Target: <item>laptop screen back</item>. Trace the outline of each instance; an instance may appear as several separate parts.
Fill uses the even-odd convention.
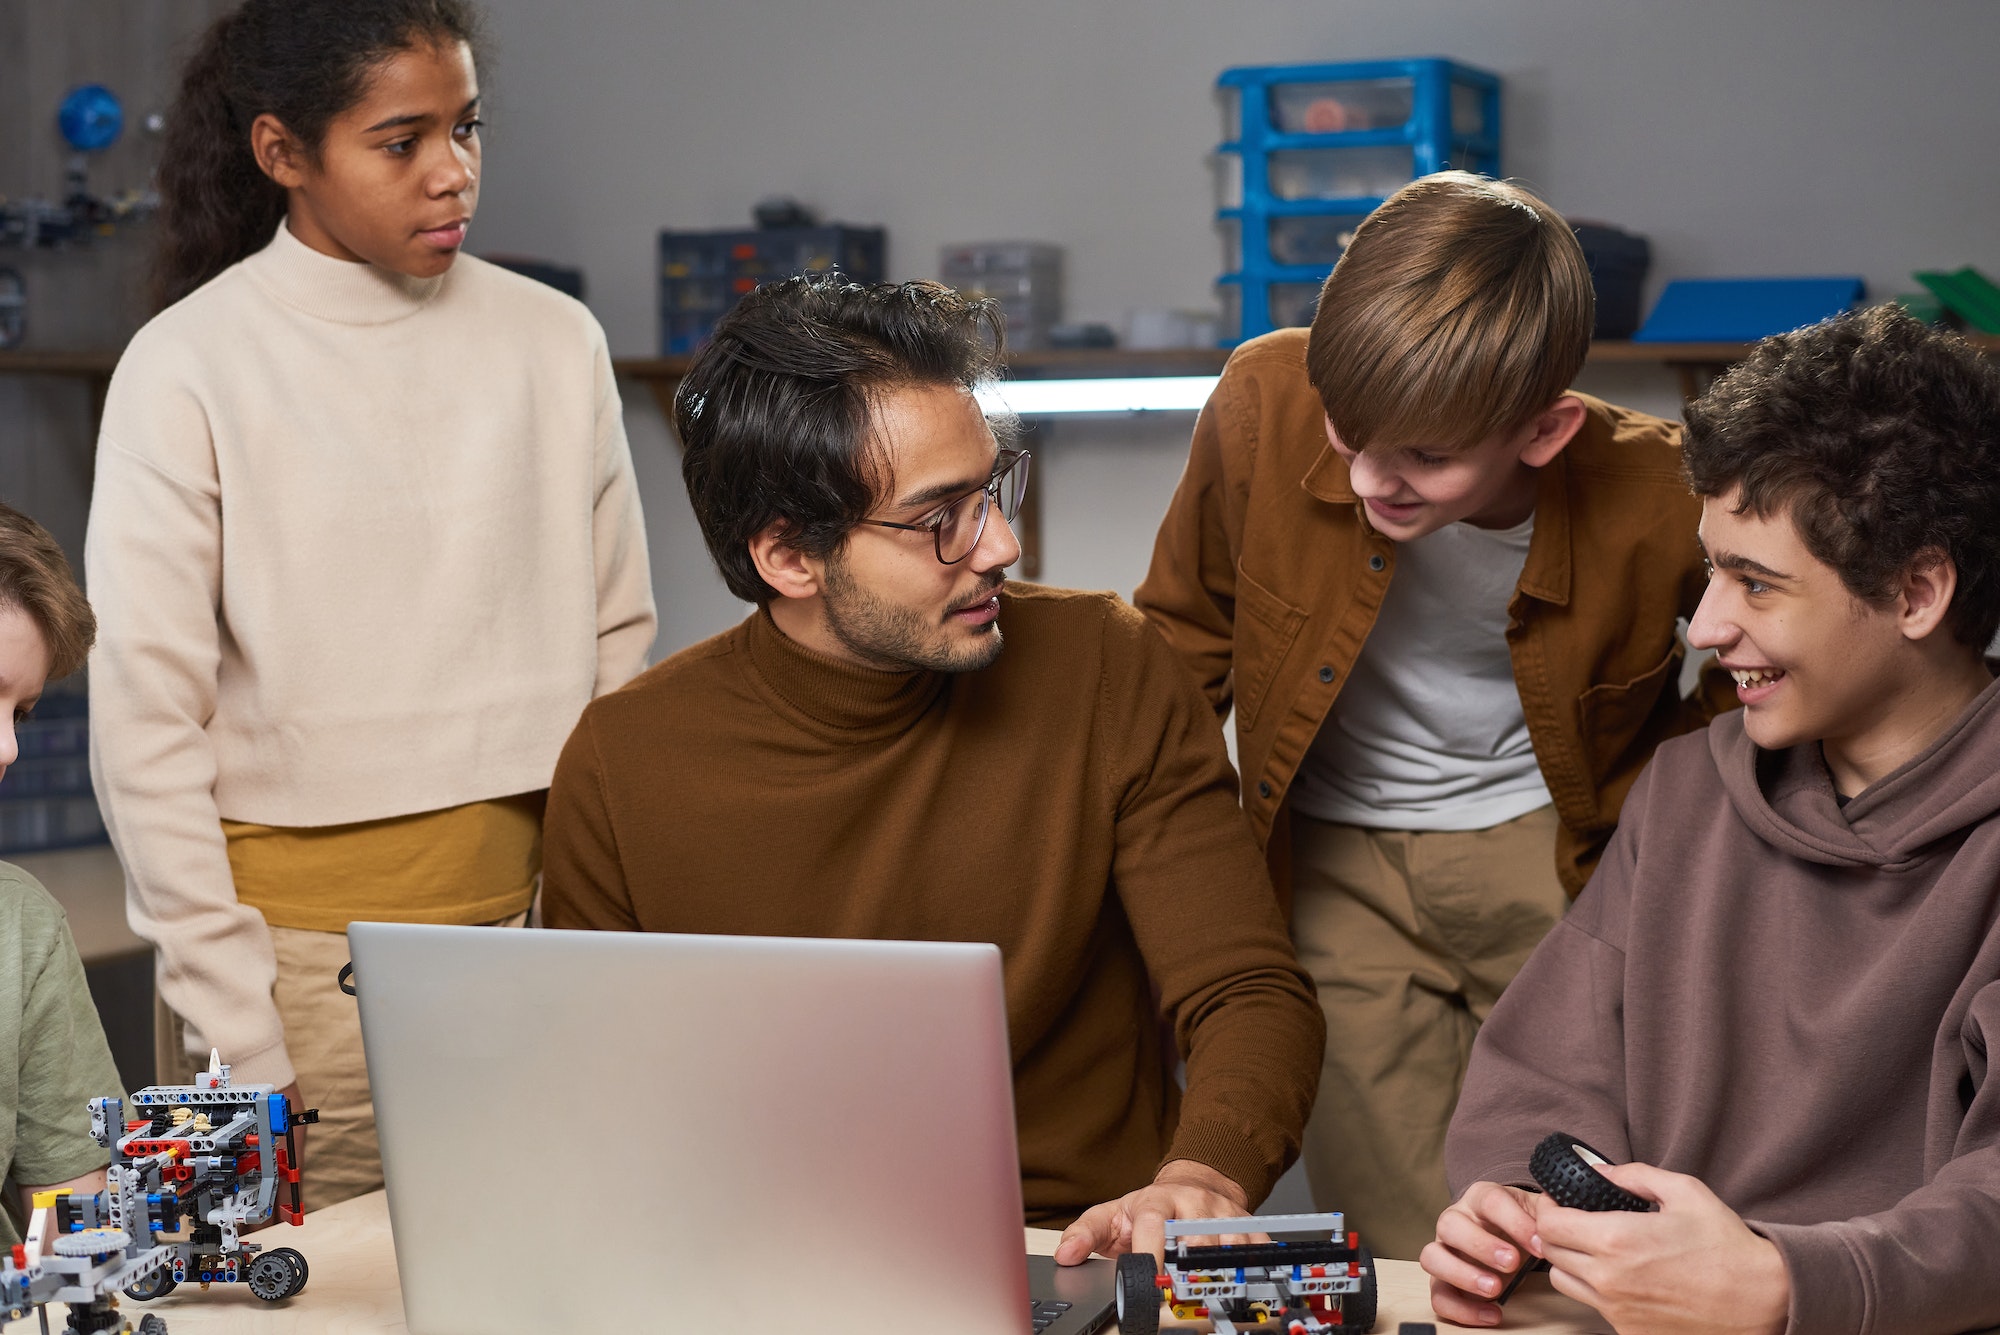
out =
[[[953,1330],[961,1335],[1021,1335],[1027,1293],[1000,954],[992,945],[562,932],[357,923],[349,930],[407,1320],[413,1334],[804,1328],[837,1335]]]

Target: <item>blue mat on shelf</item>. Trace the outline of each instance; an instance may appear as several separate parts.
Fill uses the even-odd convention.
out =
[[[1749,342],[1814,323],[1849,310],[1861,300],[1866,287],[1860,277],[1791,277],[1739,279],[1682,279],[1669,282],[1643,326],[1632,336],[1635,342]]]

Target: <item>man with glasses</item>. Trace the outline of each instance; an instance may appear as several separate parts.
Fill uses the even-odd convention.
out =
[[[994,308],[929,282],[863,287],[820,276],[760,288],[727,316],[681,386],[675,409],[692,505],[725,583],[758,610],[736,628],[678,654],[587,709],[558,766],[547,809],[543,914],[550,927],[996,942],[1003,950],[1024,1192],[1030,1222],[1070,1226],[1057,1259],[1160,1247],[1163,1219],[1247,1214],[1296,1155],[1324,1037],[1318,1006],[1294,959],[1262,859],[1240,811],[1219,728],[1177,659],[1139,615],[1113,596],[1007,584],[1029,455],[1001,445],[971,391],[997,369]]]

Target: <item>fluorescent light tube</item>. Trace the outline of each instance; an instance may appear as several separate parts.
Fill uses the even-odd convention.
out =
[[[1008,411],[1023,417],[1100,413],[1165,412],[1196,412],[1203,406],[1219,379],[1216,375],[1200,376],[1046,380],[1016,380],[986,383],[974,391],[983,409]]]

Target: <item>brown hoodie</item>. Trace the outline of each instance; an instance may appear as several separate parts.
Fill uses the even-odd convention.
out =
[[[1698,1177],[1781,1249],[1792,1279],[1790,1332],[1948,1332],[2000,1324],[2000,1081],[1988,1081],[1988,1047],[2000,1029],[2000,687],[1996,682],[1920,755],[1840,807],[1816,745],[1766,753],[1746,738],[1739,713],[1662,747],[1627,799],[1620,827],[1589,886],[1504,995],[1478,1038],[1445,1151],[1453,1194],[1480,1179],[1531,1187],[1527,1157],[1541,1136],[1560,1128],[1608,1153]]]

